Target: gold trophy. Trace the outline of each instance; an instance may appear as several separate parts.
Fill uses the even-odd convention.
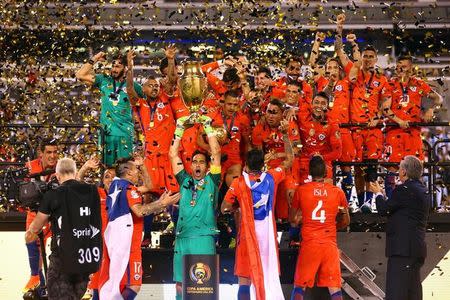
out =
[[[185,105],[189,110],[191,114],[188,120],[186,120],[185,124],[193,125],[194,123],[198,123],[198,112],[203,103],[205,92],[207,89],[207,82],[206,77],[202,71],[201,68],[200,62],[192,61],[186,61],[183,65],[183,72],[179,81],[182,98]]]

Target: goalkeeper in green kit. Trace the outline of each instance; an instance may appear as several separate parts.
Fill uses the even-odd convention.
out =
[[[212,255],[216,253],[215,240],[215,236],[218,232],[216,225],[216,211],[220,179],[221,179],[221,168],[220,163],[221,155],[220,146],[217,140],[211,125],[211,119],[206,116],[201,116],[197,119],[203,124],[204,130],[207,135],[211,151],[210,156],[206,153],[198,151],[194,152],[192,156],[191,175],[185,170],[179,154],[180,141],[185,129],[185,123],[188,117],[183,117],[177,120],[177,127],[175,131],[175,136],[170,149],[169,154],[173,170],[180,187],[181,198],[179,202],[179,215],[176,229],[176,233],[173,269],[177,292],[176,299],[181,299],[182,292],[183,262],[183,256],[189,254],[195,254]]]

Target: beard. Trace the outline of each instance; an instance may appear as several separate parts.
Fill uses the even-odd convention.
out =
[[[116,75],[113,73],[111,73],[111,75],[115,80],[123,78],[124,73],[125,71],[123,70]]]

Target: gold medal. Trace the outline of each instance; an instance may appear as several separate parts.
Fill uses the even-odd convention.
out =
[[[365,98],[369,98],[370,97],[370,93],[366,92],[365,94]]]
[[[152,121],[151,120],[150,125],[151,128],[154,127],[154,122]]]
[[[190,202],[190,206],[193,207],[196,205],[196,201],[195,200],[191,200]]]

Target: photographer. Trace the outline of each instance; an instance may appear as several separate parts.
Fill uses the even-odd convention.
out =
[[[45,193],[36,216],[26,232],[25,236],[26,240],[37,240],[38,234],[50,219],[52,235],[50,262],[47,277],[48,299],[81,299],[86,289],[89,274],[95,272],[98,268],[100,263],[102,244],[101,236],[98,232],[101,227],[99,195],[95,186],[75,181],[77,171],[75,162],[69,158],[59,159],[56,165],[56,176],[60,184],[58,188]]]
[[[27,162],[26,166],[29,170],[30,175],[42,173],[47,170],[53,173],[35,179],[48,182],[52,179],[54,174],[51,170],[54,170],[59,156],[58,146],[55,140],[45,139],[47,140],[42,141],[38,149],[40,153],[37,159]],[[38,287],[39,285],[43,285],[43,278],[40,263],[39,245],[38,241],[25,239],[27,249],[31,274],[30,278],[23,290],[23,294]],[[26,230],[28,230],[30,225],[36,217],[36,212],[31,210],[27,210],[26,221]],[[50,229],[46,223],[43,229],[45,240],[50,236]]]

